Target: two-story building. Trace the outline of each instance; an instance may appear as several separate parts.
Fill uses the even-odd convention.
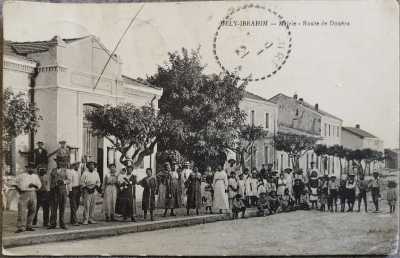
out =
[[[68,146],[72,147],[71,160],[79,160],[85,156],[89,156],[97,160],[99,174],[103,176],[107,171],[107,164],[116,161],[119,167],[118,154],[113,149],[107,139],[99,138],[92,134],[91,126],[84,116],[86,110],[109,104],[114,105],[124,102],[130,102],[137,106],[148,105],[154,99],[153,103],[156,109],[158,101],[162,94],[162,89],[153,86],[129,77],[122,74],[122,61],[120,57],[110,52],[100,41],[97,37],[91,35],[79,38],[63,39],[57,36],[48,41],[22,42],[5,41],[3,65],[3,88],[9,88],[14,92],[26,92],[31,100],[37,104],[42,119],[36,135],[23,135],[14,140],[9,149],[9,165],[12,174],[17,174],[24,169],[29,152],[33,150],[36,141],[43,141],[47,150],[51,152],[57,149],[59,140],[66,140]],[[145,157],[142,167],[135,172],[140,176],[144,174],[144,167],[155,167],[155,154]],[[50,168],[56,166],[52,157],[49,161]]]
[[[341,119],[327,112],[320,109],[318,104],[312,105],[307,102],[296,94],[292,97],[279,93],[268,100],[277,104],[278,106],[278,132],[305,135],[318,138],[317,143],[329,146],[340,144],[340,136],[342,123]],[[340,165],[336,157],[328,157],[330,156],[318,157],[311,149],[301,157],[299,163],[301,169],[306,170],[310,167],[311,162],[314,162],[316,167],[323,173],[330,174],[338,174],[340,170]],[[277,152],[275,169],[280,170],[280,171],[286,168],[292,168],[292,165],[287,154],[283,152]]]
[[[263,127],[264,130],[268,131],[267,137],[256,142],[252,152],[245,156],[245,166],[249,168],[254,167],[260,169],[263,164],[273,163],[274,161],[275,151],[273,145],[273,136],[277,129],[277,105],[268,100],[257,95],[247,91],[245,94],[243,99],[240,104],[240,109],[247,114],[246,123],[250,125],[259,126]]]

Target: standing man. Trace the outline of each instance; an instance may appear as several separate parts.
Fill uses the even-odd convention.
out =
[[[56,228],[57,222],[57,210],[59,213],[59,226],[63,229],[67,229],[64,222],[64,216],[66,200],[67,198],[68,184],[70,184],[70,180],[68,178],[67,166],[67,162],[63,159],[57,156],[55,160],[57,163],[57,167],[52,170],[50,174],[50,190],[51,208],[50,225],[47,229],[52,229]]]
[[[80,183],[82,192],[83,193],[84,211],[83,215],[84,219],[82,225],[92,224],[96,224],[96,221],[94,220],[95,204],[95,191],[101,192],[100,187],[101,182],[98,173],[95,169],[95,162],[91,160],[86,162],[87,169],[82,174]]]
[[[38,168],[38,172],[41,183],[41,187],[38,189],[37,194],[37,205],[34,219],[33,220],[33,225],[37,225],[37,215],[40,208],[41,207],[42,207],[43,213],[43,226],[48,228],[49,218],[50,196],[50,186],[49,177],[45,168]]]
[[[68,166],[70,163],[70,147],[66,145],[66,141],[65,140],[61,140],[60,142],[59,140],[60,147],[53,152],[48,155],[48,157],[50,157],[55,154],[56,154],[56,159],[57,159],[67,164]]]
[[[37,200],[36,191],[41,188],[41,183],[39,178],[34,172],[34,163],[29,162],[27,167],[26,165],[27,172],[20,174],[16,179],[16,184],[15,186],[19,194],[18,206],[17,229],[16,233],[24,232],[25,230],[30,231],[34,231],[32,224],[33,220],[36,210],[36,206]]]
[[[380,211],[379,210],[379,206],[380,190],[380,184],[379,173],[376,171],[374,171],[373,174],[373,178],[370,185],[372,198],[375,208],[376,212]]]
[[[357,198],[358,202],[358,208],[357,212],[360,212],[361,204],[362,201],[364,201],[364,204],[365,212],[367,212],[367,196],[368,186],[368,182],[369,181],[365,180],[364,175],[362,172],[359,176],[359,178],[357,181],[358,194]]]
[[[44,149],[44,144],[41,140],[37,142],[38,148],[34,149],[34,161],[35,167],[39,169],[42,168],[46,168],[47,170],[48,162],[48,154],[46,149]]]
[[[267,171],[265,167],[265,164],[262,164],[262,167],[260,171],[260,176],[262,179],[266,179],[267,177]]]
[[[70,183],[68,189],[69,195],[68,195],[70,203],[70,221],[71,225],[75,226],[79,226],[79,225],[77,217],[77,210],[79,209],[80,195],[81,195],[80,190],[80,179],[81,177],[80,162],[78,161],[71,164],[72,168],[72,169],[68,170],[68,177],[70,181]]]

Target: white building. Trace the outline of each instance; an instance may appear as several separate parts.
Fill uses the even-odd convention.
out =
[[[97,160],[99,173],[102,177],[107,171],[107,164],[115,161],[118,165],[118,154],[115,153],[106,139],[99,138],[92,135],[90,124],[84,117],[85,110],[95,108],[107,104],[114,105],[123,102],[130,102],[137,106],[149,104],[153,98],[156,109],[158,101],[162,94],[162,89],[128,77],[121,74],[122,62],[120,57],[116,55],[110,57],[111,53],[96,37],[90,35],[85,37],[70,39],[63,39],[57,36],[48,41],[22,42],[5,42],[3,66],[3,87],[11,89],[15,92],[21,91],[29,92],[39,108],[39,112],[43,119],[40,123],[37,134],[31,136],[27,135],[20,136],[15,140],[10,149],[10,163],[12,170],[18,174],[26,163],[29,152],[33,149],[35,141],[43,141],[49,153],[57,149],[59,140],[66,140],[68,145],[74,148],[72,154],[72,159],[80,160],[84,155],[91,156]],[[136,172],[139,176],[144,175],[144,167],[155,167],[155,154],[145,157],[143,164]],[[93,89],[109,57],[109,62],[95,89]],[[52,157],[49,161],[50,168],[55,166]]]
[[[259,140],[255,143],[255,148],[252,154],[246,156],[245,160],[245,164],[247,168],[254,167],[260,169],[263,164],[273,163],[274,159],[275,151],[273,145],[273,136],[277,129],[277,116],[278,110],[277,105],[257,95],[250,92],[245,92],[244,97],[240,104],[240,109],[247,114],[246,123],[250,125],[261,126],[268,131],[268,135],[265,139]]]
[[[268,100],[277,104],[278,106],[278,130],[279,132],[305,135],[320,138],[317,142],[317,144],[324,144],[328,146],[332,146],[336,144],[340,144],[342,121],[341,119],[327,112],[320,109],[318,104],[312,105],[307,102],[296,94],[292,97],[279,93]],[[303,170],[307,170],[310,166],[311,162],[315,162],[316,167],[323,173],[335,174],[339,174],[340,170],[340,165],[338,159],[335,157],[318,157],[313,151],[309,151],[299,160],[300,166]],[[286,168],[292,168],[292,164],[290,164],[288,155],[283,152],[277,152],[276,170],[282,170]]]
[[[342,129],[342,133],[341,144],[345,147],[351,149],[363,149],[367,148],[378,151],[382,152],[384,151],[383,146],[383,141],[374,135],[362,129],[361,129],[359,124],[355,124],[357,125],[354,127],[343,127]]]

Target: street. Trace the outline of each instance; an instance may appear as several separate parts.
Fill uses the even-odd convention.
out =
[[[44,244],[11,248],[6,250],[6,254],[15,255],[167,255],[289,255],[358,254],[390,254],[396,250],[397,214],[389,214],[386,209],[379,213],[356,213],[334,213],[314,211],[297,211],[289,213],[283,213],[266,217],[262,217],[220,222],[181,228],[175,228],[156,231],[137,233],[105,238]]]

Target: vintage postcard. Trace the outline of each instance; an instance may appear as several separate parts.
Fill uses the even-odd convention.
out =
[[[213,256],[254,255],[260,256],[301,255],[367,255],[398,256],[399,226],[399,3],[393,0],[233,1],[143,2],[128,3],[56,1],[60,3],[12,0],[3,2],[2,131],[2,251],[4,255],[209,255]]]

